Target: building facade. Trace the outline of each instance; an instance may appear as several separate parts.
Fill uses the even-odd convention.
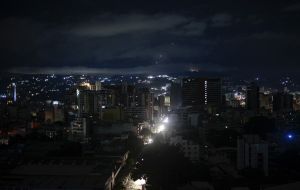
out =
[[[222,102],[222,90],[221,79],[205,78],[184,78],[182,84],[182,105],[185,106],[207,106],[205,105],[214,106],[221,106]]]

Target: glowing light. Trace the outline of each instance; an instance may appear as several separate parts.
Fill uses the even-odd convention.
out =
[[[163,124],[159,126],[157,132],[159,133],[165,130],[165,124],[164,126]]]
[[[287,136],[289,139],[293,139],[293,135],[292,134],[288,134]]]
[[[167,116],[165,119],[164,117],[163,123],[168,123],[169,122],[169,118]]]
[[[60,103],[57,101],[53,101],[52,104],[54,105],[58,105]]]
[[[88,82],[83,82],[79,85],[85,87],[89,90],[91,90],[91,84]]]
[[[13,99],[15,103],[17,98],[16,93],[16,84],[14,83],[12,83],[13,89],[14,90],[13,93]]]
[[[189,70],[191,71],[189,72],[199,72],[199,68],[195,67],[191,67]]]
[[[204,91],[205,97],[205,103],[206,105],[208,101],[207,94],[207,84],[208,84],[206,80],[204,85],[205,89]]]
[[[149,138],[148,141],[149,144],[153,143],[153,139],[151,138]]]
[[[137,185],[142,186],[146,184],[146,180],[142,178],[140,179],[139,179],[134,182],[136,186]]]
[[[153,139],[151,138],[149,138],[144,141],[144,145],[151,144],[153,143]],[[142,158],[142,160],[143,160],[143,159]]]

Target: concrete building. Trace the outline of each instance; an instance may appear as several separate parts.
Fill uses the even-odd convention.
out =
[[[180,107],[181,107],[182,101],[182,87],[181,80],[177,80],[177,81],[172,82],[170,90],[170,105],[172,110],[174,110]]]
[[[62,122],[64,122],[64,112],[63,108],[57,107],[51,107],[45,110],[45,123]]]
[[[128,107],[124,110],[125,112],[125,117],[126,117],[130,120],[144,121],[149,120],[148,113],[148,111],[146,107]]]
[[[95,84],[95,90],[98,91],[102,89],[102,86],[100,81],[96,81]]]
[[[171,137],[169,143],[170,145],[179,146],[181,150],[184,154],[184,156],[188,158],[193,162],[195,162],[199,160],[199,158],[200,148],[198,144],[194,143],[191,141],[183,139],[183,137],[181,136],[173,136],[175,137]]]
[[[78,116],[81,117],[90,116],[92,115],[98,117],[96,118],[100,118],[101,110],[102,108],[111,107],[115,105],[115,97],[113,91],[111,90],[102,89],[97,91],[93,90],[88,90],[78,91],[77,95],[78,101]]]
[[[221,106],[222,104],[222,88],[221,81],[220,79],[206,78],[184,78],[182,84],[182,105],[185,106]]]
[[[112,190],[115,185],[116,178],[125,164],[128,157],[128,151],[124,155],[118,156],[109,156],[86,159],[80,158],[56,159],[47,159],[27,161],[20,162],[18,166],[15,168],[7,175],[0,177],[0,189],[49,189],[54,190],[63,189],[76,190],[74,189],[97,190]]]
[[[164,115],[168,112],[168,106],[165,104],[169,104],[166,102],[166,96],[162,95],[161,95],[157,97],[158,107],[158,117],[160,117]]]
[[[285,92],[279,92],[273,95],[273,111],[276,112],[285,112],[292,111],[293,109],[293,95]]]
[[[6,94],[7,100],[7,104],[12,104],[16,102],[17,100],[17,91],[16,87],[17,89],[16,83],[12,83],[8,85],[7,88],[7,96]]]
[[[152,121],[153,119],[154,100],[154,94],[150,92],[151,91],[147,88],[139,88],[141,89],[137,89],[135,95],[136,95],[135,98],[136,99],[135,102],[136,102],[134,106],[130,106],[133,107],[144,107],[146,108],[146,112],[147,116],[146,115],[147,120],[148,120]]]
[[[50,101],[46,101],[46,108],[44,113],[45,115],[44,122],[48,124],[50,124],[54,122],[63,122],[65,121],[64,108],[63,104],[61,102],[57,101],[53,101],[49,100]]]
[[[96,92],[98,91],[88,90],[81,90],[83,91],[78,91],[77,95],[78,99],[78,113],[79,117],[82,117],[90,115],[96,115],[100,116],[101,108],[101,97],[99,93]]]
[[[261,141],[258,135],[244,135],[243,138],[239,138],[237,141],[237,169],[241,170],[242,169],[250,168],[261,169],[266,177],[267,176],[269,175],[269,161],[268,144],[265,142]]]
[[[111,108],[106,108],[102,109],[101,118],[103,121],[112,122],[112,123],[115,122],[122,121],[124,118],[124,113],[121,107],[109,107]]]
[[[247,92],[246,103],[247,109],[250,111],[252,111],[256,113],[259,112],[260,104],[260,97],[259,88],[255,83],[251,83],[247,88]]]
[[[271,113],[272,109],[272,94],[270,93],[260,93],[260,100],[259,98],[260,105],[260,109],[264,109],[270,111]]]
[[[70,139],[74,141],[85,142],[87,142],[89,138],[89,135],[90,131],[88,123],[86,118],[76,118],[75,120],[71,122],[71,129]]]

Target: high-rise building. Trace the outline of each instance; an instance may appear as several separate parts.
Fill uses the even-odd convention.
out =
[[[152,94],[148,88],[140,88],[142,89],[138,89],[138,93],[136,93],[136,100],[137,106],[146,107],[147,113],[147,120],[153,121],[153,105],[154,97],[153,92]]]
[[[159,97],[158,95],[158,116],[160,117],[166,114],[167,110],[167,107],[165,105],[165,97],[164,95],[160,95]]]
[[[221,79],[213,78],[185,78],[187,79],[183,79],[182,88],[182,105],[185,106],[203,106],[207,105],[212,106],[221,106],[222,102],[222,90]]]
[[[247,109],[254,112],[258,112],[260,107],[260,100],[259,102],[260,97],[259,88],[255,83],[251,83],[247,88],[247,96],[246,101]]]
[[[260,108],[262,108],[266,110],[271,111],[272,109],[272,94],[270,93],[260,93]]]
[[[144,121],[149,120],[148,115],[148,111],[146,107],[138,106],[140,107],[127,107],[125,110],[126,117],[130,120],[135,121]]]
[[[268,176],[269,171],[268,160],[268,145],[267,143],[260,140],[258,135],[244,135],[243,138],[238,139],[237,142],[237,167],[239,170],[249,168],[261,169],[265,176]]]
[[[180,80],[172,82],[170,90],[170,105],[172,110],[173,110],[177,108],[181,107],[182,101],[182,85]]]
[[[77,91],[78,103],[78,113],[79,117],[83,117],[89,115],[98,115],[100,118],[101,109],[102,105],[101,104],[101,96],[98,92],[97,94],[98,91],[84,90],[82,91]]]
[[[127,107],[126,105],[126,112],[128,117],[137,118],[141,119],[142,120],[152,121],[153,119],[153,104],[154,98],[153,93],[150,92],[149,88],[134,88],[131,86],[129,86],[128,93],[129,103]],[[138,111],[140,111],[140,113],[135,113]]]
[[[102,89],[101,82],[100,81],[96,81],[95,84],[95,89],[96,91],[100,91]]]
[[[63,122],[65,121],[64,114],[64,110],[62,106],[57,102],[59,101],[54,101],[50,103],[52,104],[48,104],[45,110],[45,122],[48,123],[59,122]]]
[[[90,136],[90,131],[88,123],[86,118],[76,118],[76,120],[72,121],[71,124],[71,130],[70,137],[72,141],[77,141],[84,142],[88,141],[88,139]]]
[[[199,161],[200,155],[200,148],[199,144],[193,142],[189,140],[184,139],[182,136],[174,136],[170,138],[169,144],[172,145],[179,146],[179,147],[183,153],[185,157],[189,159],[190,161],[195,162]]]
[[[17,100],[17,94],[16,87],[16,83],[12,83],[8,85],[7,90],[7,104],[11,104],[16,102]]]
[[[293,109],[293,95],[285,92],[280,92],[273,95],[273,110],[274,112],[287,111],[292,111]]]
[[[147,105],[148,113],[148,119],[151,121],[153,121],[154,113],[154,95],[153,93],[149,93],[147,97],[147,101],[148,101]]]
[[[119,101],[120,105],[124,106],[126,107],[130,105],[129,100],[130,97],[132,97],[132,95],[129,95],[128,90],[128,86],[126,82],[122,83],[121,87],[121,91],[119,95]]]

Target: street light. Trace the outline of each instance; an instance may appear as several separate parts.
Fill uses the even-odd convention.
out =
[[[165,130],[165,125],[161,124],[162,125],[159,125],[158,129],[158,133],[159,133]]]
[[[139,179],[135,181],[134,182],[135,186],[139,189],[143,190],[144,189],[146,184],[146,180],[142,178],[140,179]]]
[[[288,139],[293,139],[294,136],[291,134],[289,134],[287,135]]]
[[[146,184],[146,180],[142,178],[137,180],[134,182],[134,183],[139,186],[142,186]]]
[[[144,145],[152,144],[153,143],[153,139],[151,138],[149,138],[144,141]]]
[[[142,177],[143,178],[138,179],[135,181],[130,178],[128,181],[128,183],[126,185],[126,189],[139,190],[145,189],[144,188],[146,184],[146,180]]]
[[[167,116],[165,119],[164,117],[163,123],[168,123],[169,122],[169,118]]]
[[[153,139],[151,138],[149,138],[148,141],[149,144],[153,143]]]

